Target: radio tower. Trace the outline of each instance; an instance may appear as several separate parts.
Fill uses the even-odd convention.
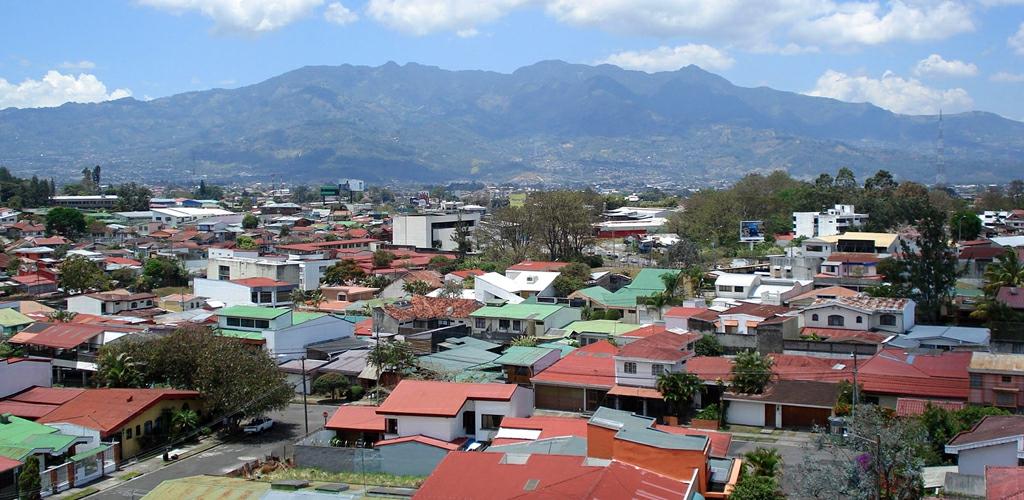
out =
[[[937,151],[935,184],[940,187],[946,183],[946,176],[944,158],[944,139],[943,124],[942,111],[940,108],[938,124]]]

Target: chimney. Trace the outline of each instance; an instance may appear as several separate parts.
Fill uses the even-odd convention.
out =
[[[10,413],[3,413],[5,414],[0,414],[0,424],[9,424],[11,415]]]

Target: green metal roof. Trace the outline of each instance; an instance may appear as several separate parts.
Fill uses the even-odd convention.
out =
[[[70,461],[78,461],[95,455],[103,452],[110,448],[110,445],[102,445],[98,447],[87,451],[79,453],[70,457]]]
[[[516,346],[511,346],[501,356],[494,360],[494,364],[527,367],[532,365],[556,349],[538,347]]]
[[[473,347],[461,347],[419,357],[419,366],[438,372],[458,372],[468,370],[483,370],[498,367],[492,362],[500,355]]]
[[[220,316],[227,316],[271,320],[281,316],[291,311],[291,309],[285,308],[274,308],[254,306],[233,306],[222,309],[216,313]]]
[[[501,345],[467,336],[463,337],[458,337],[450,338],[439,344],[440,347],[444,347],[446,349],[452,349],[464,347],[475,347],[475,348],[487,351],[491,351],[501,347]]]
[[[637,307],[637,297],[642,297],[649,296],[656,292],[644,289],[638,289],[623,288],[613,293],[602,287],[597,286],[584,289],[577,292],[606,307],[631,308]]]
[[[499,307],[495,306],[486,306],[478,309],[469,315],[472,317],[497,318],[522,319],[533,319],[542,320],[563,308],[564,306],[544,304],[508,304]]]
[[[563,341],[555,341],[551,342],[548,342],[537,344],[537,347],[546,348],[556,349],[561,350],[561,357],[564,357],[576,349],[576,348]]]
[[[306,322],[323,317],[327,315],[326,313],[312,312],[306,312],[294,311],[292,315],[292,325],[298,325]]]
[[[597,333],[615,336],[624,334],[639,329],[642,325],[624,323],[614,320],[589,320],[585,321],[578,321],[571,323],[562,329],[568,334],[579,333]]]
[[[5,414],[8,423],[0,423],[0,455],[21,461],[26,455],[33,454],[36,450],[63,450],[76,441],[78,437],[63,434],[56,428],[11,415]]]
[[[219,329],[218,332],[221,336],[235,338],[254,340],[265,340],[261,332],[253,331],[229,329]]]
[[[0,308],[0,326],[7,327],[13,327],[32,323],[35,321],[27,316],[12,308]]]
[[[675,269],[643,268],[633,279],[630,284],[625,287],[633,290],[660,291],[664,291],[665,289],[661,276],[667,273],[675,275],[679,274],[680,270]]]

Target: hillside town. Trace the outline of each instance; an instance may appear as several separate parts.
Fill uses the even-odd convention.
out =
[[[485,184],[391,188],[349,179],[326,185],[171,186],[109,185],[95,166],[66,187],[0,172],[0,290],[0,498],[556,498],[764,499],[769,498],[1015,498],[1024,479],[1024,209],[1024,181],[997,186],[924,186],[881,171],[861,182],[847,169],[806,182],[781,173],[754,174],[721,189],[620,191],[606,186],[573,191]]]

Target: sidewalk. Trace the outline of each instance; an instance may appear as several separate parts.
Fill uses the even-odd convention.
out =
[[[746,429],[737,429],[735,430],[723,431],[732,434],[734,440],[738,441],[760,443],[768,443],[799,447],[807,446],[816,442],[816,434],[808,432],[803,432],[783,430],[776,429],[769,432],[756,431],[750,431]]]
[[[127,481],[161,469],[166,466],[191,457],[220,445],[224,442],[215,436],[211,436],[190,447],[179,456],[178,460],[170,462],[164,462],[161,454],[154,455],[144,459],[136,461],[133,459],[123,464],[121,469],[115,471],[110,475],[82,487],[73,488],[48,498],[60,499],[73,498],[83,498],[117,486]]]

